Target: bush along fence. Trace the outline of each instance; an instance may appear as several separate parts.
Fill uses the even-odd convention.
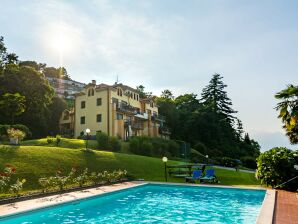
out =
[[[23,185],[26,181],[26,179],[16,179],[16,181],[14,181],[12,177],[16,172],[16,168],[13,166],[9,164],[7,164],[4,169],[3,172],[0,172],[0,193],[7,194],[7,193],[11,193],[15,196],[20,196],[19,193],[22,190],[23,186]]]
[[[99,185],[110,184],[122,181],[127,180],[127,170],[115,170],[111,172],[106,171],[100,172],[89,172],[87,167],[80,173],[73,167],[67,175],[63,175],[61,171],[57,171],[55,176],[39,178],[38,182],[42,187],[44,192],[52,191],[58,189],[59,191],[66,190],[72,187],[81,187],[89,186],[87,187]]]
[[[83,188],[91,187],[96,186],[107,185],[124,181],[128,180],[128,174],[126,170],[115,170],[111,172],[107,171],[99,172],[89,172],[88,168],[86,168],[81,172],[79,172],[73,167],[67,175],[63,175],[62,172],[58,170],[54,176],[44,177],[38,179],[38,182],[41,187],[42,192],[35,191],[30,193],[22,194],[23,196],[28,198],[33,197],[40,196],[62,192],[76,190]],[[11,179],[11,175],[15,174],[15,168],[10,165],[7,165],[4,170],[5,171],[0,173],[0,193],[4,194],[0,200],[0,205],[2,201],[6,201],[18,199],[21,195],[22,191],[23,185],[26,181],[25,179],[17,179],[15,183]]]

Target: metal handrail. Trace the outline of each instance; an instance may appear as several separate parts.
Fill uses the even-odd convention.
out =
[[[298,178],[298,176],[294,176],[296,177],[292,178],[289,180],[283,183],[278,185],[275,187],[273,188],[275,189],[288,183],[289,182],[290,182],[295,179]]]

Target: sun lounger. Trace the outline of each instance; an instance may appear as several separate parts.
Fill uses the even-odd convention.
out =
[[[200,180],[200,179],[202,175],[202,171],[200,170],[194,170],[193,173],[192,177],[187,177],[185,178],[186,182],[196,183],[195,182],[196,180]]]
[[[216,183],[218,181],[216,176],[215,175],[215,170],[206,170],[206,174],[205,176],[200,178],[200,183],[201,181],[205,182],[206,181]]]

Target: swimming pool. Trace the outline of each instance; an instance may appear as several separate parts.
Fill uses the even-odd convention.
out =
[[[266,191],[264,190],[254,190],[227,188],[172,185],[149,184],[132,188],[89,198],[29,212],[1,219],[0,223],[15,224],[21,223],[25,224],[34,223],[49,223],[53,224],[60,223],[255,223],[261,207]]]

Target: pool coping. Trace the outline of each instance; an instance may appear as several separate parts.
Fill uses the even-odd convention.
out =
[[[114,184],[113,185],[103,186],[75,191],[38,198],[32,199],[11,203],[0,205],[0,222],[2,218],[3,219],[29,212],[44,209],[50,207],[56,206],[71,202],[75,202],[81,200],[83,200],[94,197],[115,192],[117,192],[128,189],[145,185],[147,183],[125,182],[122,183]]]
[[[82,200],[102,195],[120,191],[141,186],[150,184],[188,186],[193,187],[203,187],[226,188],[236,189],[259,190],[266,190],[266,194],[261,207],[257,220],[256,224],[271,224],[273,219],[274,214],[275,198],[275,190],[269,190],[264,188],[258,187],[242,187],[221,185],[205,184],[176,183],[163,182],[145,181],[131,181],[127,182],[119,183],[107,186],[103,186],[71,192],[53,195],[40,198],[33,199],[12,203],[0,205],[0,220],[12,216],[32,211],[34,211],[71,202]]]

